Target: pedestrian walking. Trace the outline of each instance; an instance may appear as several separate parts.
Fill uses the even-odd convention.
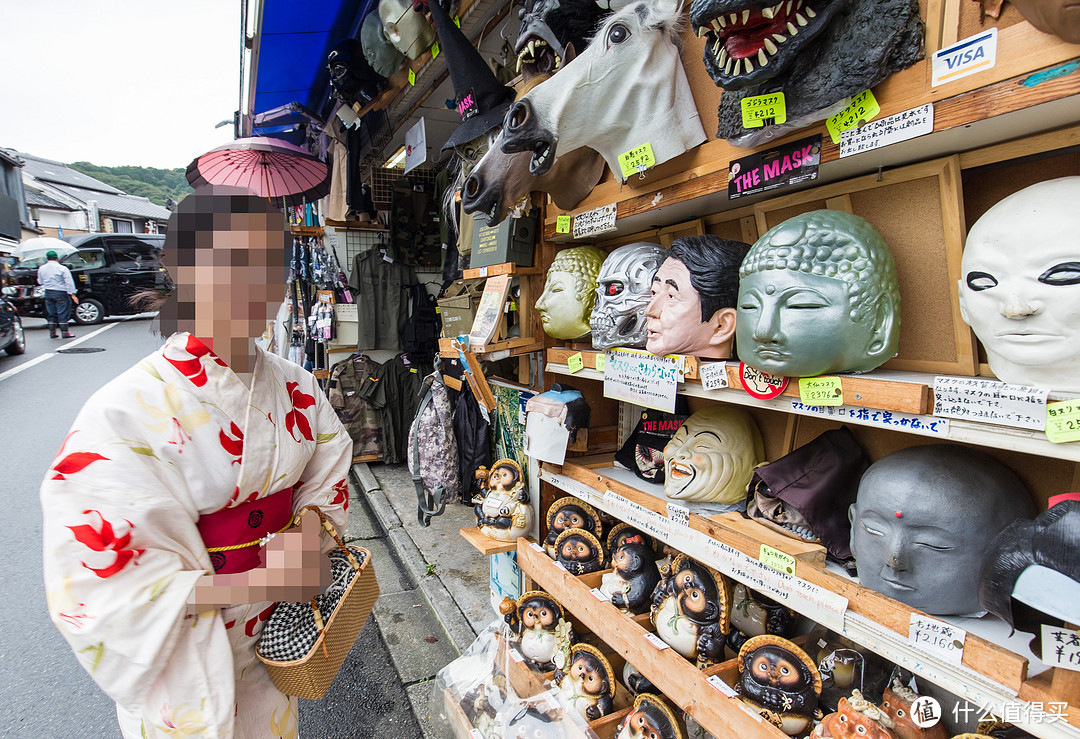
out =
[[[59,325],[61,338],[75,338],[68,330],[73,301],[77,306],[76,288],[70,270],[59,262],[57,252],[51,250],[46,253],[47,261],[39,267],[37,274],[37,283],[45,289],[45,301],[50,338],[58,338],[57,329]]]

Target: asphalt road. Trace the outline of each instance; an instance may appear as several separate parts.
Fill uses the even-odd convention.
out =
[[[141,318],[88,327],[73,326],[74,340],[50,340],[43,319],[25,319],[27,353],[15,358],[0,352],[0,468],[3,472],[0,500],[8,542],[0,589],[0,737],[68,738],[119,737],[114,705],[83,670],[47,615],[42,577],[41,513],[37,489],[82,404],[96,389],[160,346],[153,321]],[[300,737],[410,739],[420,735],[405,692],[378,629],[369,622],[325,700],[317,702],[301,701]],[[96,353],[58,354],[56,349],[69,346],[105,349]]]

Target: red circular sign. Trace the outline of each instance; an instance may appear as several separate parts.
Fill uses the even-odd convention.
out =
[[[753,397],[760,399],[772,399],[781,395],[788,386],[789,378],[784,376],[775,376],[760,371],[740,362],[740,380],[745,391]]]

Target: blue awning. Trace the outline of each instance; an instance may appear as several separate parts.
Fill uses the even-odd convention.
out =
[[[325,120],[333,106],[325,64],[330,48],[340,40],[357,36],[362,19],[375,5],[375,0],[264,0],[261,29],[258,65],[255,76],[254,115],[297,101]]]

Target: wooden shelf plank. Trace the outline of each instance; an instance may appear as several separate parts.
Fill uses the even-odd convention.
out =
[[[896,381],[879,379],[869,373],[861,375],[836,375],[840,378],[845,403],[850,406],[892,411],[920,415],[929,412],[930,385],[933,381],[933,376],[928,377],[922,382]],[[742,389],[738,363],[728,362],[727,371],[729,387]],[[785,397],[801,398],[797,378],[792,378],[782,395]]]
[[[542,270],[540,266],[527,267],[519,266],[515,263],[501,263],[482,267],[472,268],[463,270],[463,279],[469,279],[493,277],[498,275],[507,274],[520,276],[523,275],[537,275],[542,274]]]
[[[465,527],[460,529],[460,535],[482,554],[485,556],[513,551],[518,547],[516,541],[507,542],[491,538],[480,532],[479,528],[475,526]]]

